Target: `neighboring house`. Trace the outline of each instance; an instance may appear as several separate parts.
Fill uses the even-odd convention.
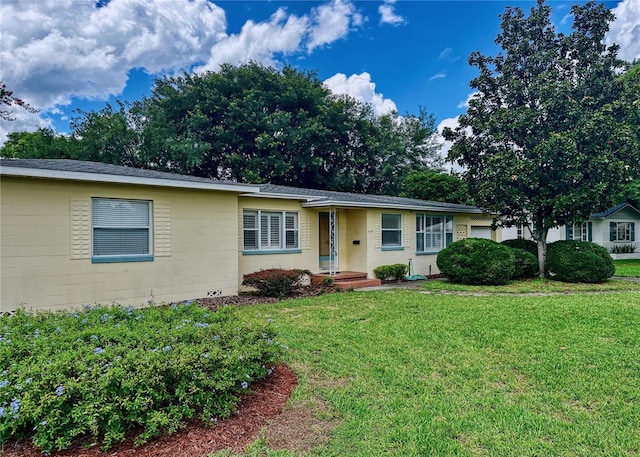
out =
[[[436,256],[450,242],[470,236],[497,237],[490,227],[491,221],[476,207],[404,198],[324,191],[269,185],[255,186],[89,162],[37,159],[0,159],[0,218],[1,291],[0,312],[12,311],[23,305],[28,309],[55,309],[95,303],[141,305],[151,301],[158,303],[237,293],[244,274],[267,268],[298,268],[333,274],[346,271],[362,272],[371,276],[375,266],[412,261],[417,274],[437,274]]]
[[[614,252],[623,248],[636,245],[636,241],[640,239],[640,211],[628,203],[623,202],[601,213],[594,213],[586,221],[577,224],[562,226],[556,229],[550,230],[547,242],[559,240],[574,240],[591,241],[604,247]],[[502,230],[502,239],[525,238],[531,238],[530,234],[526,229],[522,230],[519,226]]]

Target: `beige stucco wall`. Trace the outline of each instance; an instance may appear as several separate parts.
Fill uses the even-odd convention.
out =
[[[318,271],[318,210],[301,208],[300,203],[296,200],[247,197],[240,197],[238,201],[238,231],[236,241],[237,250],[236,255],[239,267],[238,286],[242,281],[243,275],[261,270],[274,268],[293,269],[308,269],[314,272]],[[243,252],[243,242],[242,217],[244,209],[251,210],[276,211],[287,211],[298,212],[299,216],[300,246],[300,252],[291,253],[261,254]]]
[[[0,281],[1,289],[0,311],[5,312],[18,308],[52,309],[98,303],[109,304],[114,302],[126,305],[145,305],[150,299],[158,303],[203,297],[209,294],[231,295],[237,293],[238,277],[237,245],[238,241],[237,194],[225,192],[74,182],[38,179],[3,177],[0,183],[2,230],[0,235],[1,263]],[[92,197],[152,200],[153,213],[154,259],[148,262],[91,263],[91,201]]]

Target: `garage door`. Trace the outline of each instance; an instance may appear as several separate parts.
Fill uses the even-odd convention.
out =
[[[471,226],[470,235],[471,237],[476,238],[492,239],[492,232],[491,227],[481,226]]]

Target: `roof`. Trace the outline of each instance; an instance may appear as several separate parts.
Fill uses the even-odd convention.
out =
[[[250,185],[157,171],[103,163],[65,159],[0,159],[0,175],[56,179],[130,184],[199,189],[228,191],[242,193],[259,191],[257,186]]]
[[[384,195],[363,194],[301,188],[292,187],[269,184],[260,185],[260,194],[253,196],[279,198],[292,198],[303,200],[302,207],[364,207],[385,208],[430,211],[438,211],[483,213],[480,209],[474,206],[447,203]]]
[[[299,200],[302,207],[340,207],[381,208],[444,212],[483,213],[479,208],[472,206],[383,195],[362,194],[292,187],[269,184],[257,185],[243,184],[164,172],[94,162],[65,159],[0,159],[0,175],[99,182],[214,190],[237,192],[245,196]]]
[[[628,208],[640,215],[640,211],[634,207],[634,206],[627,202],[623,202],[610,208],[600,213],[594,213],[590,215],[590,218],[606,218],[611,216],[617,212],[626,208]]]

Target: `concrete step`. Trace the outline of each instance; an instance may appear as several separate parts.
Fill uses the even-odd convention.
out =
[[[320,273],[311,275],[311,280],[312,284],[319,284],[323,282],[327,277],[332,277],[334,284],[342,281],[361,280],[367,279],[367,272],[356,272],[347,271],[343,272],[340,272],[333,275],[326,273]]]

